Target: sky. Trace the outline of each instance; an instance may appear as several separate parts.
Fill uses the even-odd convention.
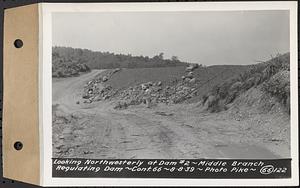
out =
[[[206,65],[229,64],[253,64],[257,61],[264,61],[269,59],[278,53],[285,53],[289,51],[289,12],[284,10],[272,11],[214,11],[180,12],[101,12],[53,13],[52,18],[52,40],[53,46],[64,46],[89,49],[95,51],[110,52],[140,56],[140,55],[152,57],[162,52],[164,53],[164,58],[171,58],[171,56],[176,56],[181,60],[192,63],[197,63]]]

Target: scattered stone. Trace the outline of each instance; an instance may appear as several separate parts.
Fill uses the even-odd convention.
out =
[[[103,100],[105,100],[109,98],[109,95],[105,95],[103,98]]]
[[[184,81],[188,82],[192,79],[190,78],[187,77],[187,79],[186,77]]]
[[[197,81],[195,80],[197,79],[193,78],[189,80],[189,83],[193,84]],[[195,89],[194,87],[193,89]]]
[[[102,81],[105,82],[108,80],[107,76],[103,76]]]
[[[115,104],[114,109],[126,109],[128,106],[127,102],[123,101],[118,101],[116,105]]]
[[[64,139],[64,137],[65,136],[61,135],[57,138],[62,139]]]
[[[282,141],[282,139],[272,138],[268,140],[274,142],[278,142]]]
[[[55,147],[58,149],[62,148],[64,145],[65,144],[57,144]]]
[[[149,83],[146,83],[148,87],[153,86],[153,83],[151,82],[147,82]]]
[[[141,84],[141,88],[144,90],[146,90],[148,88],[147,85],[143,84]]]
[[[192,67],[191,65],[187,67],[186,70],[188,72],[192,71],[194,69],[193,66]]]
[[[87,154],[92,154],[94,152],[92,151],[85,151],[82,153]]]
[[[100,101],[102,99],[101,95],[98,95],[94,97],[93,101]]]
[[[192,79],[193,77],[193,72],[187,72],[189,73],[185,76],[188,78]]]
[[[182,126],[185,126],[191,128],[195,128],[191,125],[187,124],[182,124]]]
[[[175,114],[171,113],[161,112],[157,111],[156,113],[155,111],[155,114],[163,116],[173,116]]]
[[[199,64],[193,64],[194,69],[198,68],[199,66]]]
[[[117,68],[112,71],[113,74],[118,72],[122,69],[119,68]]]

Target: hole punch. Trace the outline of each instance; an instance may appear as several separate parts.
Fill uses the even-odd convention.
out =
[[[16,39],[14,42],[14,46],[17,48],[22,48],[23,46],[23,41],[20,39]]]
[[[16,150],[20,150],[24,147],[23,146],[22,142],[18,141],[14,143],[14,147]]]

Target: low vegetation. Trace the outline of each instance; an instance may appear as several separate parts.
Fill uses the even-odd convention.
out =
[[[82,73],[89,72],[90,70],[90,68],[85,64],[87,63],[77,60],[76,60],[62,56],[56,53],[53,53],[52,56],[52,77],[58,77],[56,78],[66,77],[79,76],[81,72]]]
[[[238,76],[230,79],[223,83],[215,86],[207,94],[202,97],[202,104],[207,106],[207,109],[211,112],[218,112],[222,110],[226,110],[228,104],[232,103],[237,97],[251,88],[255,87],[274,97],[281,103],[289,110],[290,91],[289,86],[290,86],[289,75],[289,53],[282,55],[278,55],[270,60],[266,62],[260,63],[252,66],[249,70],[242,73]]]
[[[53,66],[61,66],[58,64],[71,64],[68,62],[83,64],[87,66],[91,69],[102,69],[125,68],[141,68],[162,67],[166,67],[185,66],[189,63],[185,62],[178,59],[178,57],[174,56],[170,59],[165,59],[163,53],[159,53],[159,54],[152,57],[144,56],[134,56],[130,54],[124,55],[126,54],[118,54],[107,52],[97,52],[85,49],[66,47],[52,47],[52,53],[53,61],[56,62]]]

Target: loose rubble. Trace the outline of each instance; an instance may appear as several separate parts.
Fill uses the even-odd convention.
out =
[[[200,66],[197,64],[193,64],[189,65],[186,69],[186,75],[185,75],[181,77],[183,81],[187,82],[191,84],[195,84],[196,82],[196,78],[194,76],[194,72],[192,72]]]
[[[193,71],[199,66],[195,64],[187,66],[186,70],[187,70],[184,76],[182,76],[182,81],[168,85],[162,82],[163,81],[141,83],[119,91],[114,89],[106,83],[110,78],[114,74],[122,69],[115,69],[111,71],[106,75],[102,75],[91,81],[86,84],[84,91],[83,98],[85,99],[84,103],[91,103],[95,101],[108,100],[113,99],[117,99],[114,108],[117,109],[126,109],[128,106],[133,105],[145,104],[149,107],[158,103],[171,104],[181,103],[197,95],[197,89],[193,87],[196,82]]]
[[[84,90],[82,97],[84,99],[86,99],[82,102],[87,103],[91,103],[94,101],[98,101],[105,100],[109,99],[117,93],[117,91],[112,89],[112,87],[104,82],[106,82],[109,80],[112,75],[122,70],[119,68],[118,68],[107,72],[106,75],[100,75],[98,76],[94,79],[90,81],[85,85]]]
[[[115,109],[121,109],[126,108],[131,105],[146,104],[148,108],[152,104],[163,103],[168,104],[172,104],[181,103],[197,95],[197,89],[192,86],[196,83],[196,79],[194,76],[193,70],[197,69],[199,64],[191,64],[186,69],[186,75],[182,76],[183,81],[178,83],[174,85],[163,85],[161,81],[157,82],[149,82],[140,84],[133,87],[130,87],[120,92],[119,97],[120,101],[116,104]]]
[[[197,90],[195,88],[185,85],[185,83],[178,83],[177,85],[171,86],[167,86],[163,87],[163,85],[159,82],[147,82],[149,83],[144,83],[127,89],[122,91],[119,96],[119,100],[126,101],[127,105],[137,105],[142,103],[146,104],[151,103],[157,104],[158,103],[172,104],[173,103],[180,103],[196,95]]]

